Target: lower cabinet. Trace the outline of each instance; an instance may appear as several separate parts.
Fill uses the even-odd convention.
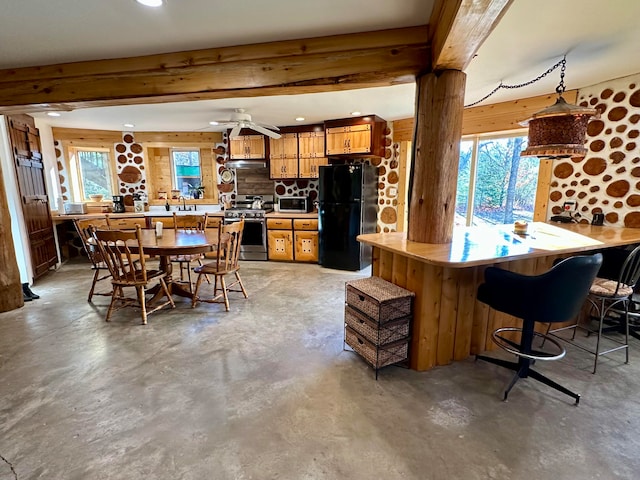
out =
[[[269,260],[280,260],[291,261],[294,259],[293,246],[293,235],[291,230],[268,230],[268,256]]]
[[[318,262],[318,223],[317,219],[306,219],[275,218],[267,220],[268,260],[276,260],[306,262]]]
[[[268,218],[267,223],[268,260],[276,260],[293,261],[294,257],[293,246],[293,226],[292,219],[277,218],[273,219]]]

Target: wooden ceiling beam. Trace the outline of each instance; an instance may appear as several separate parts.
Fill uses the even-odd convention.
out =
[[[1,70],[0,75],[0,113],[25,112],[117,105],[239,97],[321,92],[414,82],[417,74],[429,69],[428,26],[416,27],[202,50],[148,56]]]
[[[479,48],[498,23],[511,4],[514,0],[436,0],[432,12],[429,24],[435,27],[430,32],[431,58],[433,71],[446,70],[450,69],[464,71],[471,61]]]

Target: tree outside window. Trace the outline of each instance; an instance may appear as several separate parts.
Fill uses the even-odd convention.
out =
[[[192,189],[201,185],[201,175],[200,154],[199,149],[172,149],[172,156],[173,178],[175,189],[180,190],[182,196],[186,196],[190,194]]]
[[[520,152],[526,147],[527,136],[505,136],[503,137],[475,137],[471,139],[465,139],[461,142],[456,210],[456,223],[469,225],[508,224],[518,220],[533,221],[533,216],[538,176],[539,160],[534,157],[520,157]]]

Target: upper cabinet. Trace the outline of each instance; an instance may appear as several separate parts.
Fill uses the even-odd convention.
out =
[[[299,178],[319,178],[319,172],[318,167],[322,165],[328,165],[328,159],[324,156],[325,148],[325,135],[323,131],[312,131],[310,132],[302,132],[298,133],[299,163]]]
[[[324,131],[322,126],[301,126],[297,127],[281,127],[282,138],[269,140],[270,175],[271,179],[318,178],[318,167],[328,163],[324,153]]]
[[[265,151],[265,137],[262,135],[241,135],[230,139],[230,159],[262,159],[266,158]]]
[[[386,122],[380,117],[373,115],[367,116],[325,121],[326,145],[326,156],[333,156],[344,155],[353,156],[384,156],[384,133],[386,126]]]

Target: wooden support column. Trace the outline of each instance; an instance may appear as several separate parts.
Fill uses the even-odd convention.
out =
[[[454,218],[458,168],[466,76],[463,72],[455,70],[424,74],[417,81],[415,140],[413,150],[408,231],[408,239],[412,241],[437,244],[450,242],[452,238]]]
[[[24,304],[22,289],[13,241],[11,226],[11,222],[3,174],[1,164],[0,166],[0,265],[3,265],[0,269],[0,312],[10,311],[23,306]]]

